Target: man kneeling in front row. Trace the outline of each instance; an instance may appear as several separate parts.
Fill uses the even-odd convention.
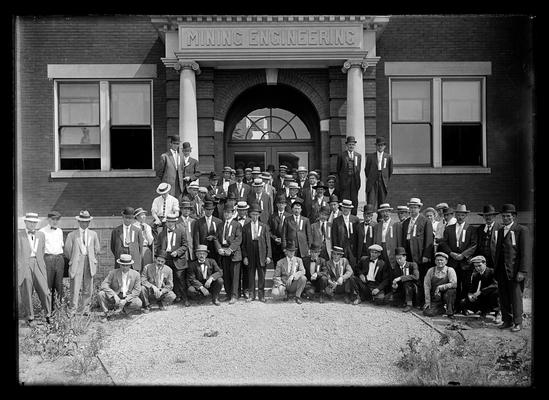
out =
[[[157,303],[160,310],[165,310],[168,305],[172,304],[176,297],[173,288],[173,273],[171,268],[165,265],[167,254],[166,250],[160,250],[155,259],[155,263],[147,264],[142,271],[141,280],[141,298],[143,305],[143,311],[147,314],[150,310],[150,304],[152,300]]]
[[[347,258],[343,257],[344,253],[344,249],[339,246],[333,246],[330,260],[326,262],[327,277],[321,277],[321,284],[321,285],[325,287],[325,292],[332,301],[336,294],[345,293],[344,302],[347,304],[353,302],[354,306],[360,302],[357,293],[357,288],[353,274],[353,270]],[[326,284],[322,283],[325,279]]]
[[[296,248],[294,244],[290,240],[284,250],[286,256],[277,262],[273,280],[272,294],[274,298],[282,298],[283,302],[289,300],[290,296],[295,294],[295,303],[302,304],[301,296],[306,284],[307,279],[306,279],[304,266],[301,258],[295,256]]]
[[[479,255],[470,260],[475,269],[471,277],[471,283],[469,286],[469,292],[465,298],[461,300],[463,310],[475,312],[480,312],[481,317],[485,317],[489,313],[495,311],[497,315],[499,309],[498,296],[498,285],[494,275],[494,270],[487,267],[485,256]]]
[[[435,253],[435,267],[432,267],[428,270],[424,279],[424,289],[425,301],[423,314],[430,317],[445,314],[450,318],[454,318],[454,303],[456,295],[457,277],[454,269],[446,265],[448,261],[448,255],[442,251]]]
[[[355,302],[356,304],[362,300],[367,300],[372,302],[376,305],[380,305],[386,303],[386,290],[390,290],[391,278],[391,269],[380,257],[382,250],[380,245],[374,244],[368,247],[370,256],[361,258],[357,266],[357,276],[354,277],[359,295]]]
[[[190,261],[188,273],[188,295],[194,300],[206,297],[211,293],[213,305],[220,306],[218,298],[220,292],[223,285],[222,270],[213,259],[207,258],[208,250],[207,245],[198,245],[195,252],[197,260]]]

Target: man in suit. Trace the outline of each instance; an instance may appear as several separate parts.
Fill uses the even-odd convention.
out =
[[[301,189],[299,196],[304,200],[303,205],[303,215],[307,216],[310,220],[309,216],[311,211],[312,203],[316,196],[316,190],[312,187],[317,185],[318,181],[318,174],[314,171],[310,171],[308,175],[308,184],[306,188]]]
[[[244,266],[249,269],[248,277],[249,281],[247,287],[248,296],[246,302],[256,300],[256,290],[255,281],[257,270],[258,290],[259,300],[265,303],[265,283],[266,265],[270,263],[272,257],[270,235],[268,225],[259,221],[259,217],[261,210],[258,203],[253,203],[249,210],[251,221],[242,228],[242,245],[241,247]]]
[[[219,254],[219,263],[223,271],[225,291],[229,300],[229,304],[233,304],[237,301],[238,295],[238,290],[240,274],[240,266],[242,259],[241,247],[242,239],[242,228],[240,224],[233,219],[234,208],[231,204],[226,204],[224,210],[224,221],[219,226],[216,237],[214,241],[216,248],[217,254]]]
[[[226,166],[223,168],[222,175],[222,179],[218,182],[218,186],[222,189],[224,193],[228,194],[228,189],[231,184],[234,183],[231,179],[231,173],[232,169],[230,166]]]
[[[233,193],[237,199],[244,198],[242,199],[247,199],[248,195],[251,191],[251,187],[247,184],[243,182],[244,175],[244,171],[241,169],[236,169],[235,182],[229,185],[228,190],[229,193]]]
[[[216,256],[217,252],[215,245],[215,238],[217,234],[218,226],[222,223],[221,219],[214,217],[213,212],[215,207],[212,201],[205,201],[204,210],[205,215],[196,221],[193,228],[193,247],[196,249],[200,245],[206,245],[209,253],[214,260],[218,261]]]
[[[360,222],[359,218],[351,214],[351,210],[355,207],[350,200],[344,199],[340,205],[342,215],[341,215],[333,220],[331,228],[332,248],[338,246],[344,249],[344,256],[350,263],[353,268],[356,264],[357,261],[355,249],[356,250],[358,231],[357,233],[357,222]]]
[[[330,261],[326,261],[327,277],[321,277],[321,286],[325,288],[325,292],[332,301],[336,294],[344,294],[344,300],[345,304],[353,303],[354,305],[358,304],[358,289],[355,281],[353,278],[353,269],[349,262],[344,256],[344,250],[341,246],[333,245]]]
[[[191,210],[190,214],[192,218],[196,219],[200,218],[203,214],[203,202],[198,193],[199,189],[199,185],[198,181],[192,181],[187,187],[187,194],[182,198],[181,203],[185,200],[190,202]]]
[[[410,215],[409,207],[405,205],[400,205],[398,206],[397,207],[397,215],[399,220],[398,222],[402,224]]]
[[[50,290],[52,299],[52,310],[55,309],[55,297],[61,302],[63,295],[63,278],[65,261],[63,254],[63,249],[64,243],[62,230],[58,226],[61,215],[58,211],[50,211],[48,214],[48,224],[40,229],[45,238],[45,244],[44,259],[46,267],[48,282],[48,289]],[[55,291],[57,296],[53,296]]]
[[[356,272],[355,281],[358,289],[359,295],[356,301],[358,303],[363,300],[371,301],[378,305],[383,304],[386,300],[386,296],[391,290],[391,269],[380,257],[382,250],[381,246],[374,244],[369,247],[370,256],[361,258],[356,268]]]
[[[187,234],[181,227],[176,226],[178,219],[178,215],[168,215],[166,222],[166,229],[159,234],[158,239],[155,243],[155,254],[159,254],[161,250],[166,251],[167,256],[166,261],[166,265],[172,269],[173,273],[175,298],[174,303],[183,300],[186,308],[190,306],[187,296],[186,279],[188,265],[186,253],[188,251]]]
[[[391,275],[392,283],[393,305],[396,306],[404,305],[403,312],[408,312],[412,310],[413,302],[416,301],[418,288],[419,272],[418,265],[414,262],[406,261],[406,250],[402,247],[397,247],[395,250],[395,263]]]
[[[269,197],[271,205],[270,206],[271,210],[275,210],[274,200],[276,197],[277,191],[272,184],[272,176],[270,172],[264,171],[260,176],[264,184],[263,190]]]
[[[290,187],[293,181],[296,185],[294,187],[298,190],[296,191],[295,192],[295,196],[296,198],[299,191],[299,185],[295,182],[295,178],[291,174],[287,174],[284,179],[284,186],[281,188],[280,193],[285,195],[286,198],[290,198],[291,192]]]
[[[247,202],[243,200],[237,202],[236,207],[237,215],[236,219],[239,224],[243,227],[244,227],[244,225],[251,221],[250,217],[248,215],[249,206]]]
[[[285,249],[289,242],[297,244],[297,249],[296,256],[302,259],[309,256],[309,248],[312,241],[311,225],[309,219],[301,215],[302,205],[302,200],[298,198],[292,203],[291,207],[293,215],[285,219],[282,234],[282,248]]]
[[[307,180],[308,173],[308,169],[304,166],[299,166],[297,170],[297,173],[298,177],[296,181],[299,187],[299,191],[298,196],[302,198],[304,190],[310,188],[310,184],[308,178]]]
[[[495,258],[497,239],[497,231],[501,228],[501,224],[494,219],[498,213],[493,205],[489,204],[483,207],[483,212],[479,215],[483,216],[485,223],[477,227],[477,246],[475,255],[482,255],[485,259],[488,268],[494,268],[495,264]]]
[[[253,184],[252,168],[245,168],[244,171],[244,177],[243,182],[249,185]]]
[[[71,301],[70,306],[73,312],[82,312],[87,316],[90,311],[90,304],[93,291],[93,278],[96,274],[98,262],[97,258],[100,252],[100,242],[97,233],[89,229],[90,222],[93,218],[87,210],[82,210],[76,218],[78,222],[79,228],[69,233],[66,239],[64,251],[65,255],[69,260],[69,270]]]
[[[101,322],[107,322],[109,308],[115,308],[115,314],[121,313],[129,317],[131,312],[141,309],[142,303],[140,298],[141,292],[141,278],[139,272],[129,267],[134,263],[131,254],[122,253],[116,261],[120,268],[111,270],[102,282],[98,295],[99,301],[103,314],[101,317]]]
[[[356,140],[353,136],[347,136],[345,144],[347,149],[342,154],[338,156],[337,165],[337,171],[339,178],[339,188],[340,194],[343,199],[350,199],[354,207],[352,214],[357,215],[358,199],[358,192],[361,186],[360,176],[361,164],[361,155],[355,152]]]
[[[528,270],[531,266],[531,242],[529,231],[527,227],[520,225],[515,221],[517,212],[514,204],[504,204],[501,209],[502,225],[498,232],[498,236],[496,248],[496,255],[495,274],[498,282],[499,298],[503,322],[498,328],[505,329],[511,327],[511,332],[519,332],[522,328],[522,317],[523,311],[522,296],[524,288],[524,283]]]
[[[169,150],[161,155],[160,160],[156,167],[156,174],[161,183],[168,183],[170,186],[169,194],[179,200],[182,194],[184,193],[182,183],[181,174],[182,176],[181,167],[181,156],[179,152],[180,139],[176,136],[169,136]]]
[[[182,195],[186,195],[186,189],[191,182],[197,181],[200,177],[199,164],[197,159],[190,157],[191,152],[192,148],[189,142],[184,142],[182,146],[181,169],[180,167],[181,172],[179,176],[180,181],[180,185],[182,189]]]
[[[146,218],[146,211],[140,207],[135,209],[134,214],[134,226],[141,230],[143,237],[142,260],[142,265],[146,265],[153,262],[153,253],[152,255],[153,247],[154,237],[151,226],[145,222]]]
[[[46,267],[44,259],[45,237],[43,233],[35,230],[39,220],[37,213],[27,213],[24,218],[25,230],[18,232],[18,262],[17,277],[20,299],[23,306],[23,313],[29,326],[34,326],[34,314],[32,297],[33,289],[37,292],[42,308],[46,313],[46,322],[50,323],[51,312],[52,310],[51,293],[48,288]]]
[[[319,212],[319,218],[316,222],[311,225],[312,241],[311,246],[315,245],[320,248],[320,257],[326,260],[330,259],[331,255],[332,247],[332,238],[331,234],[332,228],[332,224],[328,222],[328,217],[330,213],[330,208],[327,206],[323,206]]]
[[[277,262],[273,279],[273,283],[272,294],[274,298],[282,298],[283,301],[288,301],[293,294],[295,297],[295,303],[302,304],[301,296],[306,284],[306,280],[305,271],[302,259],[299,257],[295,256],[296,248],[293,242],[289,242],[284,249],[285,257],[281,259]]]
[[[326,182],[327,188],[324,193],[326,197],[331,198],[332,195],[339,196],[339,192],[336,185],[336,177],[333,173],[327,176]]]
[[[241,263],[239,282],[239,286],[238,290],[239,296],[248,299],[249,277],[249,269],[247,265]],[[246,201],[238,201],[236,206],[237,216],[235,219],[242,227],[251,221],[251,219],[248,215],[249,206]]]
[[[304,265],[307,281],[304,291],[306,298],[313,299],[316,292],[320,294],[319,303],[324,303],[325,290],[328,283],[329,275],[328,270],[326,265],[327,259],[320,256],[321,252],[321,247],[318,243],[312,242],[310,249],[310,257],[304,261]]]
[[[187,261],[192,261],[194,258],[194,239],[193,235],[194,229],[194,225],[197,219],[190,216],[193,207],[190,201],[183,200],[181,204],[181,214],[176,224],[176,228],[178,228],[185,232],[187,245],[187,251],[185,254]]]
[[[282,233],[285,219],[291,216],[292,214],[286,211],[286,196],[282,193],[277,196],[275,203],[277,210],[270,216],[269,222],[273,263],[276,264],[280,259],[284,257],[284,254],[282,246]]]
[[[366,177],[366,183],[367,203],[374,205],[375,208],[380,204],[384,203],[387,196],[389,183],[393,170],[393,165],[392,156],[384,151],[386,146],[385,138],[377,137],[376,140],[376,152],[367,154],[365,171]]]
[[[401,241],[401,226],[391,219],[390,212],[393,208],[387,202],[380,205],[377,211],[381,217],[381,221],[374,226],[374,243],[380,245],[383,249],[382,254],[382,258],[386,264],[392,268],[395,264],[396,260],[395,255],[395,249],[401,246],[400,239]]]
[[[276,190],[278,194],[279,193],[284,190],[284,180],[287,173],[287,166],[283,164],[279,166],[279,173],[273,176],[273,186]]]
[[[456,208],[456,224],[445,227],[443,238],[438,247],[439,250],[449,255],[448,266],[452,267],[456,273],[457,277],[456,300],[455,311],[466,313],[461,308],[461,300],[467,296],[473,268],[469,261],[475,252],[477,244],[476,228],[468,224],[466,221],[469,211],[464,204],[458,204]]]
[[[419,212],[423,204],[419,198],[411,198],[407,205],[409,209],[410,216],[402,222],[401,239],[401,243],[406,250],[408,261],[413,261],[418,264],[420,275],[420,286],[424,280],[425,275],[433,256],[433,242],[432,225],[428,219]],[[419,294],[419,306],[424,302],[423,296],[424,292],[420,287]]]
[[[289,195],[287,196],[286,197],[286,211],[292,213],[291,206],[297,199],[303,200],[298,196],[299,192],[299,186],[297,182],[291,181],[288,184]]]
[[[450,209],[450,208],[448,204],[449,203],[443,202],[436,205],[435,208],[438,214],[438,218],[437,219],[443,223],[444,227],[448,225],[454,224],[456,221],[453,210],[449,213],[446,211]]]
[[[212,171],[209,175],[209,184],[206,188],[210,197],[212,197],[218,194],[223,192],[223,188],[219,185],[219,178],[216,172]]]
[[[261,210],[260,221],[267,224],[270,216],[273,212],[271,200],[269,196],[263,189],[264,185],[262,178],[255,178],[252,187],[252,192],[248,195],[247,202],[250,206],[254,203],[258,203]]]
[[[132,258],[132,268],[136,270],[140,274],[142,266],[143,242],[143,235],[141,230],[134,225],[134,207],[125,207],[123,211],[122,210],[123,223],[112,230],[111,234],[110,245],[111,251],[116,259],[119,259],[121,254],[131,254]],[[115,263],[114,269],[116,269],[120,267]]]
[[[167,258],[167,252],[161,249],[155,258],[155,262],[145,265],[141,274],[141,291],[140,296],[143,306],[143,312],[147,314],[150,310],[150,304],[152,300],[157,303],[160,310],[166,310],[166,307],[174,302],[176,295],[173,290],[173,274],[172,269],[165,265]]]
[[[179,211],[179,200],[173,196],[169,194],[171,187],[169,183],[160,183],[155,191],[160,195],[153,200],[151,208],[151,214],[154,220],[152,227],[153,238],[156,239],[158,235],[165,225],[166,217],[169,214],[177,214]]]
[[[329,204],[330,210],[330,214],[328,218],[328,223],[333,223],[334,219],[341,215],[340,206],[339,200],[337,195],[331,195],[329,199],[328,206]]]
[[[320,181],[310,188],[315,191],[315,197],[311,201],[310,205],[308,207],[308,217],[312,223],[316,222],[319,217],[320,211],[322,207],[328,207],[329,210],[327,199],[324,194],[327,188],[322,181]]]
[[[218,299],[221,290],[223,286],[223,272],[214,259],[207,257],[209,248],[205,245],[198,245],[196,249],[196,259],[190,262],[188,274],[188,294],[191,298],[196,299],[200,297],[206,297],[211,294],[213,304],[217,306],[221,305]]]
[[[471,258],[470,262],[473,264],[475,270],[472,274],[468,293],[462,300],[461,306],[463,310],[475,312],[479,311],[482,317],[491,312],[495,311],[499,308],[498,295],[498,288],[493,269],[487,267],[485,257],[481,255]]]
[[[357,261],[364,257],[369,257],[370,255],[369,247],[375,243],[375,235],[374,231],[376,226],[376,223],[373,218],[373,213],[376,211],[372,204],[366,204],[363,209],[363,221],[358,221],[356,224],[356,232],[354,249],[355,251],[354,256]]]

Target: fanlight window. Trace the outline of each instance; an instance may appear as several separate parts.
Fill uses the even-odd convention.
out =
[[[237,123],[232,135],[232,140],[310,140],[311,136],[306,126],[298,116],[286,110],[278,108],[263,108],[252,111]]]

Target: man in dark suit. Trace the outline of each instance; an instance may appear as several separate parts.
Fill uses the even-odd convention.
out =
[[[212,201],[206,201],[204,205],[204,216],[195,221],[193,228],[193,246],[195,249],[200,245],[206,245],[209,253],[214,260],[216,260],[217,251],[215,245],[215,239],[219,225],[222,223],[221,219],[214,217],[213,212],[215,207]]]
[[[116,259],[119,259],[121,254],[132,254],[133,263],[132,268],[140,273],[142,268],[143,238],[142,231],[134,225],[134,209],[131,207],[126,207],[122,212],[123,220],[123,224],[118,226],[112,230],[111,234],[110,245],[111,251]],[[114,269],[119,268],[119,264],[115,263]]]
[[[355,253],[358,233],[356,224],[360,222],[359,218],[351,214],[351,210],[355,207],[350,200],[344,199],[340,205],[341,207],[341,215],[333,220],[331,228],[332,250],[335,245],[344,249],[344,256],[350,263],[351,267],[355,268],[357,260]]]
[[[234,194],[237,199],[246,199],[251,191],[251,187],[247,184],[243,182],[244,175],[244,171],[241,169],[236,169],[235,178],[235,182],[230,184],[228,188],[228,192]]]
[[[485,223],[481,225],[477,228],[477,246],[475,255],[482,255],[485,259],[488,268],[494,268],[495,264],[495,258],[497,239],[497,231],[501,228],[501,224],[494,219],[498,213],[493,205],[490,204],[483,207],[483,213],[479,214],[479,215],[483,216]]]
[[[378,214],[381,216],[381,220],[374,226],[374,243],[383,247],[382,257],[386,264],[390,265],[392,269],[396,261],[395,254],[395,250],[397,247],[401,247],[401,225],[392,219],[389,212],[393,209],[388,203],[382,203],[378,209]]]
[[[308,184],[305,188],[301,189],[300,197],[304,200],[303,204],[303,208],[302,212],[304,216],[306,216],[313,222],[310,217],[311,210],[313,201],[316,196],[316,191],[313,187],[317,185],[318,181],[318,174],[314,171],[310,171],[308,177]]]
[[[181,172],[179,177],[182,190],[182,194],[185,195],[187,191],[186,189],[189,184],[193,181],[198,180],[200,176],[199,165],[198,160],[191,157],[190,156],[192,148],[189,142],[184,142],[182,146],[181,168]]]
[[[473,265],[475,270],[472,274],[468,294],[462,300],[462,309],[475,312],[479,311],[482,316],[498,309],[498,286],[495,278],[493,269],[487,267],[485,257],[481,255],[473,257],[470,261]]]
[[[374,244],[369,247],[370,256],[362,258],[358,263],[354,279],[360,296],[356,299],[356,304],[363,300],[373,301],[377,305],[383,304],[385,301],[386,292],[390,290],[391,278],[391,270],[389,266],[385,264],[380,257],[382,249],[380,245]]]
[[[364,220],[362,222],[358,221],[356,224],[356,241],[354,247],[355,252],[354,255],[356,260],[359,260],[363,257],[369,257],[370,253],[369,248],[375,241],[375,230],[376,224],[373,218],[373,213],[376,211],[372,204],[366,204],[363,209]]]
[[[205,297],[211,294],[213,304],[217,306],[221,306],[218,297],[223,285],[223,271],[220,269],[215,260],[207,258],[208,248],[206,245],[198,245],[195,251],[196,259],[190,262],[187,276],[188,294],[191,298],[196,299],[200,297]]]
[[[283,194],[278,194],[275,204],[277,209],[270,217],[269,222],[271,241],[272,256],[274,265],[282,258],[285,256],[282,247],[282,232],[285,219],[291,216],[292,214],[286,211],[286,196]]]
[[[319,214],[319,218],[316,222],[311,225],[312,239],[311,246],[315,245],[320,248],[320,257],[326,260],[330,259],[332,245],[331,232],[332,224],[327,221],[328,217],[330,213],[330,208],[327,206],[323,206],[320,210]]]
[[[180,140],[178,136],[169,136],[169,147],[168,151],[162,154],[156,168],[156,174],[160,181],[170,184],[171,188],[170,189],[169,194],[179,200],[183,192],[183,188],[181,184],[182,180],[180,179],[181,175],[181,157],[179,150]]]
[[[324,196],[326,189],[327,191],[327,186],[324,185],[322,181],[318,181],[311,189],[315,191],[315,197],[311,199],[311,201],[308,210],[308,217],[312,223],[316,222],[318,220],[321,208],[327,206],[329,210],[328,200],[330,200]]]
[[[312,242],[310,249],[310,256],[304,264],[307,281],[304,292],[303,292],[308,299],[313,299],[316,291],[320,294],[320,303],[324,303],[324,296],[326,287],[328,282],[329,274],[326,265],[327,258],[320,257],[321,247],[318,243]]]
[[[416,301],[418,288],[419,272],[418,265],[414,262],[406,261],[406,250],[402,247],[397,247],[395,250],[395,263],[391,275],[392,283],[393,305],[396,306],[404,305],[403,312],[408,312],[412,310],[413,302]]]
[[[230,166],[226,166],[223,168],[222,175],[222,179],[219,181],[218,186],[222,189],[224,193],[228,194],[228,189],[231,184],[234,183],[231,179],[231,175],[232,169]]]
[[[273,181],[272,186],[276,189],[277,193],[279,193],[284,190],[284,181],[287,171],[287,166],[283,164],[279,166],[279,173],[273,176]]]
[[[325,191],[324,195],[330,199],[332,195],[339,196],[339,190],[337,189],[336,182],[336,176],[332,174],[326,178],[326,182],[327,188]]]
[[[366,183],[367,203],[373,205],[376,207],[384,203],[387,196],[389,183],[393,170],[393,165],[392,156],[384,151],[386,146],[385,138],[377,137],[376,140],[376,144],[377,152],[366,154],[366,165],[365,169],[366,179]]]
[[[263,180],[260,178],[255,178],[252,187],[252,191],[248,195],[247,199],[247,203],[251,206],[253,203],[257,203],[259,205],[259,209],[261,209],[260,221],[266,224],[269,222],[269,218],[273,211],[272,206],[271,200],[268,194],[263,190],[264,186]]]
[[[217,174],[213,171],[209,173],[209,184],[206,188],[208,192],[209,197],[213,197],[218,194],[223,192],[223,188],[219,186],[218,181],[219,183],[219,178]]]
[[[308,178],[307,179],[308,173],[308,169],[304,166],[299,166],[297,170],[297,174],[298,176],[296,180],[297,184],[298,182],[299,190],[298,196],[302,198],[304,190],[310,188],[310,184]]]
[[[285,219],[282,232],[282,249],[285,249],[288,243],[292,242],[297,245],[296,256],[302,259],[309,256],[309,248],[312,241],[311,225],[309,219],[301,215],[302,205],[302,200],[299,198],[292,203],[291,207],[293,215]]]
[[[354,207],[352,211],[353,216],[357,214],[358,200],[358,192],[361,186],[360,176],[361,164],[361,155],[355,152],[356,140],[353,136],[347,136],[345,144],[347,149],[342,154],[338,156],[337,165],[337,170],[339,178],[339,187],[340,197],[344,199],[350,199]]]
[[[522,296],[524,288],[524,281],[531,264],[531,240],[528,228],[518,224],[515,220],[517,212],[514,204],[504,204],[500,213],[502,218],[502,226],[499,230],[496,248],[496,262],[495,273],[498,283],[499,297],[503,323],[499,329],[503,329],[511,327],[511,331],[516,332],[522,330],[522,317],[523,311]]]
[[[286,195],[286,211],[292,213],[291,206],[297,199],[303,200],[299,197],[299,186],[297,182],[291,181],[288,183],[288,187],[289,193],[287,197]]]
[[[249,210],[251,221],[242,228],[242,244],[241,249],[242,251],[243,263],[249,270],[248,279],[249,277],[248,290],[248,295],[246,301],[256,300],[255,281],[257,270],[259,300],[265,303],[265,283],[266,265],[270,263],[272,258],[270,235],[268,225],[259,221],[259,217],[261,210],[258,203],[253,203]]]

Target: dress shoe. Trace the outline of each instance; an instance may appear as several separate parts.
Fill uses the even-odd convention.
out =
[[[212,303],[217,306],[220,306],[221,304],[219,300],[217,299],[213,299]]]
[[[448,318],[453,320],[454,319],[456,318],[454,314],[447,314],[447,316]]]
[[[287,296],[289,295],[285,296],[282,300],[286,302],[289,300],[289,296]]]
[[[516,324],[511,328],[511,332],[517,332],[521,330],[522,328],[521,324]]]
[[[319,303],[323,304],[325,302],[324,297],[323,295],[320,295],[319,299]]]
[[[146,308],[142,308],[142,312],[145,314],[151,313],[150,312],[150,307],[144,307]]]
[[[350,302],[351,302],[349,297],[347,296],[345,296],[344,299],[344,303],[346,304],[350,304]]]
[[[190,307],[191,305],[189,301],[187,300],[184,301],[184,306],[186,307]]]
[[[229,300],[229,304],[234,304],[236,301],[236,297],[231,297],[230,302]]]
[[[402,312],[408,312],[412,310],[412,307],[408,305],[406,305],[402,310]]]
[[[353,302],[352,304],[355,305],[357,305],[361,303],[360,299],[358,296]]]
[[[302,301],[300,297],[296,296],[295,298],[295,302],[298,304],[302,304]]]
[[[259,297],[259,301],[265,303],[266,303],[266,301],[265,297]]]
[[[505,329],[513,327],[513,324],[510,322],[503,322],[502,324],[497,327],[500,329]]]
[[[163,304],[159,304],[159,310],[164,311],[168,310],[167,309],[167,306]]]

